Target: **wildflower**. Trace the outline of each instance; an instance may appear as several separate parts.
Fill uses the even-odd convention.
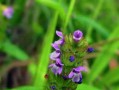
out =
[[[51,89],[52,90],[56,90],[56,85],[55,87],[54,85],[50,87]]]
[[[11,19],[13,15],[14,11],[12,7],[8,7],[4,9],[3,14],[6,18]]]
[[[60,52],[61,51],[57,50],[55,51],[50,54],[50,58],[51,60],[55,60],[60,57]]]
[[[70,56],[69,59],[70,62],[72,62],[76,59],[75,58],[74,56]]]
[[[78,66],[80,67],[75,68],[74,67],[68,76],[68,77],[73,79],[71,80],[76,83],[80,83],[78,84],[82,83],[82,76],[81,71],[85,71],[85,68],[82,66]]]
[[[50,67],[52,71],[55,75],[60,74],[62,73],[63,65],[60,60],[61,59],[57,59],[55,63],[50,65],[49,67]]]
[[[88,50],[86,51],[90,53],[94,51],[94,48],[90,47],[87,49]]]
[[[63,45],[64,43],[64,37],[62,33],[63,32],[57,31],[56,32],[57,36],[58,36],[62,39],[60,39],[56,41],[54,42],[59,45]]]
[[[59,46],[64,44],[64,37],[62,33],[63,32],[57,31],[56,30],[57,37],[58,35],[61,39],[58,40],[53,43],[52,46],[55,50],[60,50]]]
[[[60,50],[59,45],[55,43],[53,43],[52,46],[55,50]]]
[[[76,41],[82,40],[80,39],[83,37],[83,33],[79,30],[76,30],[73,34],[73,39]]]

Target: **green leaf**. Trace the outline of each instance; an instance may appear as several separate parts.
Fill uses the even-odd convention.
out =
[[[90,74],[87,76],[88,82],[91,83],[96,79],[105,68],[106,67],[113,56],[115,51],[119,48],[119,42],[113,42],[115,43],[107,44],[103,47],[102,52],[98,55],[91,68]],[[117,27],[110,36],[109,39],[110,40],[111,39],[118,38],[119,37],[118,34],[119,27]]]
[[[75,14],[75,15],[74,19],[78,21],[82,24],[85,25],[89,25],[94,28],[96,28],[93,30],[97,30],[95,31],[100,32],[98,33],[105,37],[108,37],[109,35],[109,34],[108,30],[101,25],[99,23],[92,19],[84,15],[79,14],[81,15],[77,14]]]
[[[84,84],[80,84],[80,86],[79,84],[76,90],[101,90],[99,89],[98,89],[92,86]]]
[[[68,24],[70,20],[71,15],[75,4],[76,0],[71,0],[70,3],[67,14],[66,13],[66,17],[63,28],[65,34],[67,32],[66,29]]]
[[[20,86],[22,87],[18,87],[13,89],[6,89],[9,90],[40,90],[38,88],[31,86]]]
[[[13,57],[19,60],[26,61],[24,60],[28,60],[29,56],[26,54],[28,53],[26,53],[17,46],[8,41],[5,41],[3,44],[2,50],[4,50],[2,51]]]
[[[119,81],[119,67],[118,67],[114,69],[105,74],[102,79],[103,83],[107,85],[110,85],[118,81]]]
[[[36,75],[34,83],[35,88],[36,87],[42,87],[42,89],[43,90],[44,90],[43,87],[44,88],[46,81],[44,77],[44,76],[47,72],[47,70],[49,62],[49,57],[51,50],[52,46],[51,48],[51,44],[53,41],[55,30],[57,23],[59,12],[60,11],[55,11],[55,12],[51,20],[50,21],[48,29],[46,35],[44,39],[44,42],[42,47],[42,51],[43,52],[39,53],[39,61],[38,66],[36,71]]]

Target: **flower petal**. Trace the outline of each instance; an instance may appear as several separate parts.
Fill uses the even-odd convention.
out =
[[[77,74],[73,76],[72,81],[75,82],[79,82],[80,80],[80,76],[81,75]]]
[[[59,46],[57,45],[59,44],[53,43],[52,46],[55,50],[60,50]]]
[[[70,78],[72,78],[74,74],[72,71],[71,71],[69,75],[67,76]]]
[[[58,31],[56,31],[57,36],[60,36],[58,37],[63,38],[63,36],[62,32]]]
[[[58,69],[60,68],[55,65],[53,65],[52,69],[51,67],[52,72],[56,75],[58,74]]]
[[[62,39],[60,39],[54,42],[54,43],[58,45],[62,45],[64,42],[64,40]]]
[[[54,66],[56,64],[50,64],[49,67],[50,68]]]
[[[80,66],[74,69],[77,71],[86,71],[86,68],[82,66]]]
[[[63,73],[62,72],[62,68],[59,68],[58,73],[59,74]]]
[[[3,15],[7,18],[9,19],[12,18],[13,13],[14,11],[12,7],[8,7],[3,11]]]
[[[60,56],[60,52],[55,51],[50,54],[50,58],[51,60],[55,60]]]
[[[76,30],[73,34],[73,38],[75,41],[79,41],[83,36],[83,34],[80,30]]]

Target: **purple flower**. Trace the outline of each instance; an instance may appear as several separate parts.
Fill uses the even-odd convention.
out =
[[[59,45],[55,43],[53,43],[52,46],[55,50],[60,50]]]
[[[64,38],[63,34],[61,33],[63,32],[57,31],[56,32],[57,36],[61,37],[59,38]]]
[[[50,65],[49,66],[54,74],[56,75],[59,74],[60,75],[62,73],[63,65],[60,60],[61,59],[57,59],[55,63]]]
[[[55,87],[54,85],[50,87],[51,89],[52,90],[56,90],[56,85]]]
[[[13,15],[14,11],[12,7],[7,7],[3,12],[3,14],[6,18],[11,19]]]
[[[58,35],[61,39],[58,40],[53,43],[52,46],[55,50],[60,50],[59,46],[64,44],[64,37],[62,33],[63,32],[57,31],[56,30],[57,37]]]
[[[86,51],[90,53],[94,51],[94,48],[90,47],[87,49],[88,50]]]
[[[59,45],[63,45],[64,43],[64,37],[62,33],[63,32],[57,31],[56,32],[57,36],[61,37],[59,38],[62,38],[57,41],[54,42]]]
[[[76,30],[73,34],[73,38],[76,42],[80,40],[83,36],[83,34],[80,30]]]
[[[74,56],[70,56],[69,59],[70,62],[72,62],[76,59],[75,58]]]
[[[57,60],[57,58],[60,58],[60,51],[58,50],[55,51],[50,54],[50,59],[53,60]]]
[[[75,68],[74,67],[68,76],[68,77],[73,79],[71,80],[76,83],[80,83],[78,84],[82,83],[82,76],[81,71],[86,71],[84,67],[82,66],[78,66],[80,67]]]

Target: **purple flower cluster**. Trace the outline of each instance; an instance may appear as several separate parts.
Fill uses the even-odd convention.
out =
[[[55,41],[52,45],[52,47],[56,50],[50,54],[50,59],[55,61],[56,62],[52,64],[48,67],[50,67],[52,71],[55,75],[63,73],[62,72],[62,71],[64,64],[63,65],[60,59],[61,52],[60,51],[60,45],[61,47],[64,43],[64,37],[62,33],[63,32],[57,31],[56,32],[57,36],[61,37],[60,38],[59,40]]]
[[[14,11],[12,7],[8,7],[4,9],[6,10],[3,11],[3,14],[6,18],[11,19],[13,15]]]
[[[56,75],[58,74],[59,75],[62,73],[63,69],[63,67],[66,65],[62,64],[60,57],[61,56],[61,52],[60,48],[64,43],[65,45],[65,38],[63,34],[61,33],[63,32],[57,31],[56,32],[57,36],[61,37],[60,38],[59,40],[55,41],[52,45],[52,47],[56,50],[50,54],[50,59],[54,61],[54,63],[48,66],[50,67],[52,72]],[[70,75],[66,76],[69,80],[71,78],[73,82],[77,83],[81,83],[82,81],[82,76],[81,71],[85,71],[85,68],[82,66],[78,66],[80,67],[73,68],[69,74]],[[81,40],[83,36],[83,34],[80,30],[76,30],[73,34],[73,37],[72,37],[75,42],[77,42]],[[75,61],[75,57],[73,55],[69,57],[69,61],[71,62]]]

